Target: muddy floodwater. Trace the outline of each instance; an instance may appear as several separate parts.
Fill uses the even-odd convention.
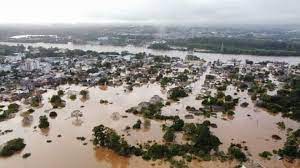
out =
[[[5,45],[15,46],[21,44],[26,47],[30,46],[35,47],[40,47],[49,48],[54,47],[73,50],[74,49],[86,50],[90,50],[100,52],[117,52],[128,51],[135,54],[136,53],[143,52],[150,53],[156,55],[167,55],[171,57],[175,57],[184,58],[188,53],[187,51],[171,50],[158,50],[150,49],[145,46],[140,47],[128,45],[129,46],[118,46],[106,45],[84,44],[75,44],[71,43],[65,44],[41,43],[24,43],[4,42],[0,42],[0,44]],[[255,62],[264,61],[284,61],[290,64],[296,64],[300,63],[299,56],[267,56],[245,55],[228,54],[208,53],[200,53],[196,52],[193,54],[208,61],[214,61],[218,59],[222,61],[232,60],[230,59],[247,60],[245,59],[251,60]]]
[[[134,87],[133,92],[125,92],[123,86],[117,87],[109,87],[104,90],[97,86],[89,88],[75,85],[64,85],[59,87],[66,93],[63,99],[66,100],[66,107],[61,109],[52,109],[52,105],[48,103],[51,96],[56,94],[57,90],[49,90],[43,94],[43,106],[36,108],[34,113],[32,114],[34,119],[31,125],[22,126],[22,118],[19,114],[31,107],[22,104],[21,110],[15,118],[1,122],[0,130],[13,129],[13,132],[0,136],[0,144],[13,138],[21,137],[25,139],[26,147],[21,152],[10,157],[0,159],[0,168],[14,167],[19,168],[31,168],[35,167],[52,168],[64,168],[68,167],[77,168],[88,167],[86,168],[107,167],[117,168],[138,167],[169,167],[168,163],[161,161],[144,161],[140,158],[134,157],[128,158],[119,156],[111,151],[106,149],[95,149],[91,141],[93,127],[101,124],[114,129],[121,135],[131,144],[147,142],[149,140],[155,140],[161,143],[163,134],[161,127],[164,122],[151,120],[150,127],[146,129],[125,131],[125,126],[131,126],[140,118],[143,122],[143,118],[125,112],[125,110],[136,105],[140,102],[149,100],[153,95],[158,95],[166,100],[166,90],[162,89],[159,84],[147,84],[140,87]],[[202,116],[195,116],[194,119],[185,119],[186,122],[201,122],[205,120],[209,120],[217,125],[217,128],[212,128],[213,133],[219,137],[222,143],[221,150],[226,150],[231,142],[239,143],[245,140],[253,159],[268,168],[293,167],[299,167],[299,162],[292,164],[284,162],[275,158],[268,160],[262,160],[257,154],[263,151],[270,151],[282,147],[286,137],[286,131],[281,130],[277,127],[276,123],[283,120],[287,128],[298,129],[300,124],[290,119],[283,118],[279,115],[272,115],[262,109],[254,107],[247,93],[239,92],[237,96],[241,97],[240,103],[245,101],[250,102],[248,108],[236,107],[234,118],[228,118],[221,113],[216,117],[206,118]],[[184,119],[184,115],[188,114],[185,108],[188,105],[196,107],[201,107],[201,100],[195,100],[196,95],[200,93],[201,86],[203,83],[203,75],[198,82],[191,84],[193,91],[190,96],[163,108],[162,113],[166,115],[178,115]],[[189,165],[192,167],[233,167],[237,164],[234,162],[226,162],[222,163],[218,161],[200,162],[194,161]],[[38,128],[34,129],[38,124],[40,115],[48,115],[52,111],[57,112],[58,116],[54,119],[49,118],[50,129],[42,131]],[[83,89],[89,90],[89,98],[83,100],[78,93]],[[79,110],[84,114],[77,119],[70,115],[75,110]],[[77,94],[77,99],[73,101],[68,98],[68,92]],[[283,139],[278,141],[270,138],[274,134],[278,135]],[[23,159],[22,154],[30,152],[31,156],[27,159]],[[234,88],[232,86],[226,91],[228,95],[233,93]],[[108,100],[109,104],[99,104],[100,99]],[[84,141],[76,139],[76,137],[86,137]],[[46,142],[51,139],[51,143]]]
[[[167,88],[163,90],[159,84],[146,84],[139,87],[134,87],[132,92],[124,92],[124,86],[103,88],[98,86],[94,87],[85,87],[77,85],[65,85],[61,86],[55,90],[49,89],[43,95],[43,105],[35,110],[31,115],[33,116],[33,122],[29,125],[23,125],[21,113],[26,111],[31,108],[29,105],[24,105],[22,101],[17,103],[21,105],[21,110],[14,118],[0,122],[0,131],[13,129],[13,132],[0,136],[0,144],[12,139],[20,137],[25,139],[26,146],[21,152],[7,158],[0,158],[0,168],[118,168],[141,167],[145,168],[156,167],[169,167],[169,163],[162,161],[145,161],[139,157],[132,157],[128,158],[119,156],[113,152],[104,148],[95,149],[91,141],[92,137],[92,129],[96,126],[102,124],[115,130],[126,139],[129,143],[133,145],[150,141],[162,142],[163,133],[161,126],[166,122],[151,120],[149,128],[143,128],[139,130],[125,130],[126,126],[132,126],[139,118],[144,124],[144,118],[131,114],[124,112],[143,101],[149,101],[152,96],[158,95],[167,101]],[[290,163],[280,160],[274,156],[269,160],[262,159],[257,155],[264,151],[271,151],[283,147],[286,137],[286,130],[279,129],[276,123],[284,121],[286,128],[298,129],[300,125],[298,122],[286,118],[282,118],[280,114],[275,115],[255,106],[252,102],[247,92],[239,92],[235,96],[236,88],[230,84],[225,93],[241,99],[235,109],[235,114],[233,117],[223,116],[222,112],[215,117],[206,118],[203,116],[196,116],[192,119],[185,119],[185,115],[190,113],[186,110],[186,106],[198,108],[202,107],[201,100],[194,100],[199,93],[200,95],[206,72],[200,78],[197,82],[191,84],[192,92],[188,97],[182,99],[178,102],[174,102],[169,106],[162,107],[162,115],[177,115],[188,123],[190,122],[201,123],[205,120],[209,120],[218,126],[210,129],[224,143],[220,146],[220,150],[227,152],[230,143],[242,143],[249,148],[250,159],[262,165],[267,168],[300,168],[300,160]],[[104,51],[119,51],[127,50],[134,53],[141,52],[150,52],[154,54],[160,54],[179,57],[183,58],[187,52],[177,51],[168,51],[164,52],[151,50],[141,47],[121,47],[86,45],[60,44],[52,44],[36,43],[27,45],[50,47]],[[230,55],[195,53],[200,57],[208,61],[220,59],[223,61],[234,58],[243,60],[248,59],[256,61],[263,61],[268,60],[285,61],[291,64],[295,64],[300,63],[299,57],[276,57],[242,56]],[[201,162],[193,160],[188,166],[195,168],[235,167],[238,163],[234,161],[221,162],[219,161],[211,161]],[[50,97],[57,93],[58,89],[64,90],[66,94],[62,97],[66,102],[66,107],[59,109],[52,109],[52,105],[49,102]],[[38,127],[39,119],[41,115],[48,115],[54,110],[58,115],[54,120],[49,117],[50,129],[41,131]],[[86,88],[89,92],[88,99],[82,99],[78,92]],[[82,117],[70,117],[75,110],[82,112]],[[68,92],[77,95],[77,99],[73,101],[68,98]],[[280,136],[283,140],[275,140],[271,138],[275,134]],[[30,157],[26,159],[21,158],[24,153],[31,153]],[[244,108],[239,105],[244,102],[249,102],[248,107]],[[182,142],[180,134],[176,139],[177,144]],[[107,104],[100,104],[101,99],[109,101]],[[0,105],[7,105],[9,102],[0,102]],[[4,44],[15,45],[15,43],[6,43],[0,42],[0,44]],[[78,140],[77,137],[85,137],[85,140]]]

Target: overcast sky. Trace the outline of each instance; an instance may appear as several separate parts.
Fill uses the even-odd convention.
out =
[[[300,0],[4,0],[1,2],[0,17],[0,23],[67,23],[90,22],[108,23],[113,22],[129,23],[133,22],[138,23],[170,23],[185,24],[189,23],[196,24],[300,24]]]

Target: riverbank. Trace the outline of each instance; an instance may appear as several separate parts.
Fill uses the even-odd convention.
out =
[[[185,57],[188,53],[187,51],[182,51],[172,50],[168,51],[148,49],[147,47],[125,46],[98,45],[88,44],[75,44],[71,43],[65,44],[41,43],[16,43],[4,42],[0,42],[0,44],[14,46],[20,44],[24,45],[26,47],[30,46],[37,47],[41,47],[48,48],[55,47],[63,49],[69,49],[73,50],[75,49],[86,50],[84,51],[90,50],[100,52],[118,52],[127,51],[131,53],[136,53],[143,52],[150,53],[156,55],[167,55],[171,57],[178,57],[184,59]],[[275,60],[278,61],[284,61],[290,64],[294,65],[300,63],[300,61],[299,57],[291,56],[286,56],[288,57],[282,56],[283,57],[277,56],[265,56],[245,55],[223,54],[206,53],[202,53],[196,52],[193,54],[208,61],[212,61],[216,60],[225,61],[225,62],[229,60],[235,59],[244,61],[248,59],[249,60],[256,62]]]

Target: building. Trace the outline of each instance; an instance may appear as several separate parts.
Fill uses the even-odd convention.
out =
[[[0,64],[0,71],[11,71],[11,65],[5,64]]]
[[[10,63],[16,63],[22,60],[23,57],[24,59],[25,55],[24,53],[14,53],[14,55],[8,56],[6,56],[6,61],[8,61]]]
[[[22,63],[21,69],[25,71],[32,71],[38,69],[40,69],[40,62],[38,60],[32,59],[26,59],[23,64]]]

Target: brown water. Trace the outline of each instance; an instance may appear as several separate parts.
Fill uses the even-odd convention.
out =
[[[19,168],[35,168],[39,167],[48,168],[64,168],[68,167],[77,168],[88,167],[86,168],[107,167],[117,168],[138,167],[168,167],[168,164],[161,161],[153,162],[144,161],[140,158],[134,157],[128,158],[119,156],[107,149],[95,149],[90,140],[92,137],[92,128],[97,125],[101,124],[114,129],[120,134],[124,134],[127,141],[132,144],[147,142],[149,140],[155,140],[161,143],[163,133],[160,126],[165,122],[151,121],[150,129],[132,130],[125,132],[124,129],[127,125],[131,126],[139,119],[144,120],[132,114],[125,113],[125,110],[136,105],[140,102],[147,101],[154,95],[159,95],[166,100],[166,91],[156,84],[149,84],[136,88],[131,92],[124,92],[124,87],[110,87],[106,90],[102,90],[98,87],[88,88],[74,85],[70,86],[66,85],[60,87],[66,91],[70,90],[78,92],[83,89],[89,89],[89,99],[85,101],[80,100],[78,95],[75,101],[69,100],[67,94],[62,98],[67,101],[65,108],[61,109],[49,110],[58,112],[58,117],[55,119],[49,119],[50,125],[48,132],[41,132],[38,127],[35,131],[33,127],[38,125],[40,115],[49,115],[44,111],[53,108],[47,101],[58,90],[50,90],[43,95],[44,99],[43,101],[44,105],[33,113],[34,120],[31,126],[27,127],[22,127],[22,118],[19,114],[14,118],[0,123],[0,130],[13,129],[14,131],[0,137],[0,145],[9,139],[20,137],[24,138],[27,145],[23,151],[9,158],[0,158],[0,168],[18,167]],[[237,96],[241,97],[240,103],[246,101],[250,103],[247,108],[236,107],[234,119],[230,119],[224,120],[222,114],[218,114],[218,118],[205,118],[202,116],[196,116],[191,120],[186,120],[186,122],[201,122],[208,119],[212,122],[217,124],[219,128],[211,129],[220,139],[223,144],[220,150],[226,150],[231,142],[240,143],[245,140],[253,160],[269,168],[292,167],[299,167],[299,163],[290,164],[273,158],[269,161],[262,160],[257,154],[263,151],[270,151],[282,147],[286,136],[285,131],[278,129],[276,123],[280,121],[284,121],[287,128],[291,128],[295,129],[299,128],[299,123],[292,120],[283,118],[278,115],[272,115],[262,109],[255,108],[249,97],[246,93],[239,92]],[[174,115],[178,115],[183,118],[188,112],[184,109],[188,105],[193,106],[198,108],[201,107],[201,100],[195,100],[196,95],[200,93],[201,86],[203,82],[202,76],[199,81],[191,85],[193,88],[193,94],[179,101],[181,103],[173,103],[169,106],[163,108],[163,114]],[[237,164],[234,162],[228,162],[222,163],[218,161],[203,162],[193,161],[189,167],[233,167]],[[70,118],[71,114],[75,110],[79,110],[83,112],[82,123],[81,125],[74,124],[75,118]],[[117,120],[111,116],[117,111],[121,116],[126,114],[128,118],[121,117]],[[271,139],[272,134],[278,134],[283,140],[277,141]],[[22,153],[32,152],[32,156],[26,159],[22,159]],[[107,100],[113,104],[99,104],[100,99]],[[226,94],[233,94],[235,89],[231,85]],[[83,136],[87,138],[84,142],[77,140],[77,136]],[[31,107],[22,105],[22,111],[25,111]],[[47,143],[46,140],[52,140],[52,143]],[[178,137],[177,142],[182,142]],[[248,113],[252,117],[247,117]],[[57,137],[60,133],[62,137]],[[87,142],[87,146],[82,144]]]
[[[40,43],[22,43],[4,42],[0,42],[0,44],[8,45],[12,46],[13,45],[22,44],[27,47],[28,46],[39,47],[39,46],[47,48],[54,47],[66,49],[72,49],[89,50],[101,52],[117,52],[128,51],[132,53],[136,53],[143,52],[150,53],[156,55],[167,55],[173,57],[185,58],[185,57],[188,53],[187,51],[167,50],[169,51],[148,49],[147,47],[127,46],[121,46],[103,45],[81,44],[75,44],[71,43],[65,44]],[[232,60],[230,59],[247,60],[245,59],[251,60],[255,62],[266,61],[284,61],[289,63],[290,64],[299,64],[300,62],[300,58],[296,56],[267,56],[245,55],[226,54],[206,53],[194,53],[195,55],[208,61],[214,61],[218,59],[222,61]]]
[[[25,149],[18,155],[8,158],[1,158],[0,167],[79,167],[97,167],[101,165],[105,167],[121,167],[132,164],[131,159],[120,157],[107,150],[94,150],[92,144],[89,140],[92,135],[92,128],[97,125],[102,124],[117,130],[121,134],[126,134],[123,130],[127,125],[132,126],[135,121],[140,118],[133,115],[125,113],[125,110],[135,105],[141,101],[147,101],[155,94],[160,95],[160,86],[156,85],[152,85],[148,87],[144,86],[136,89],[130,93],[124,93],[123,87],[114,88],[110,88],[106,91],[101,90],[97,87],[88,89],[90,93],[89,99],[83,102],[79,98],[74,101],[69,100],[66,95],[63,99],[67,100],[65,109],[56,109],[50,111],[56,111],[59,116],[55,119],[49,119],[50,123],[50,128],[47,134],[43,133],[37,128],[35,132],[33,127],[38,125],[38,116],[48,114],[43,111],[53,108],[48,102],[49,97],[57,92],[53,90],[49,90],[44,96],[44,106],[38,109],[33,113],[34,121],[30,127],[22,127],[22,117],[18,115],[14,118],[7,121],[1,122],[1,130],[13,129],[13,132],[0,137],[0,144],[10,139],[18,137],[23,137],[27,145]],[[160,123],[151,120],[151,129],[136,131],[130,131],[131,136],[126,138],[130,143],[135,144],[138,142],[147,142],[148,140],[161,139],[160,129]],[[74,125],[74,118],[70,118],[71,112],[78,109],[83,112],[82,122],[82,126]],[[121,118],[117,121],[113,120],[111,116],[113,112],[118,112],[122,115],[128,115],[128,118]],[[79,136],[83,136],[87,138],[88,145],[84,146],[82,142],[75,138]],[[22,159],[21,154],[31,151],[32,155],[29,159]],[[69,88],[78,92],[84,87],[74,86],[64,86],[64,88]],[[105,99],[114,104],[103,105],[99,103],[99,99]],[[26,111],[29,107],[22,105],[22,111]],[[46,143],[47,140],[52,140],[52,143]],[[56,137],[60,133],[62,137]],[[133,161],[140,159],[136,158]],[[82,105],[86,107],[81,108]]]

